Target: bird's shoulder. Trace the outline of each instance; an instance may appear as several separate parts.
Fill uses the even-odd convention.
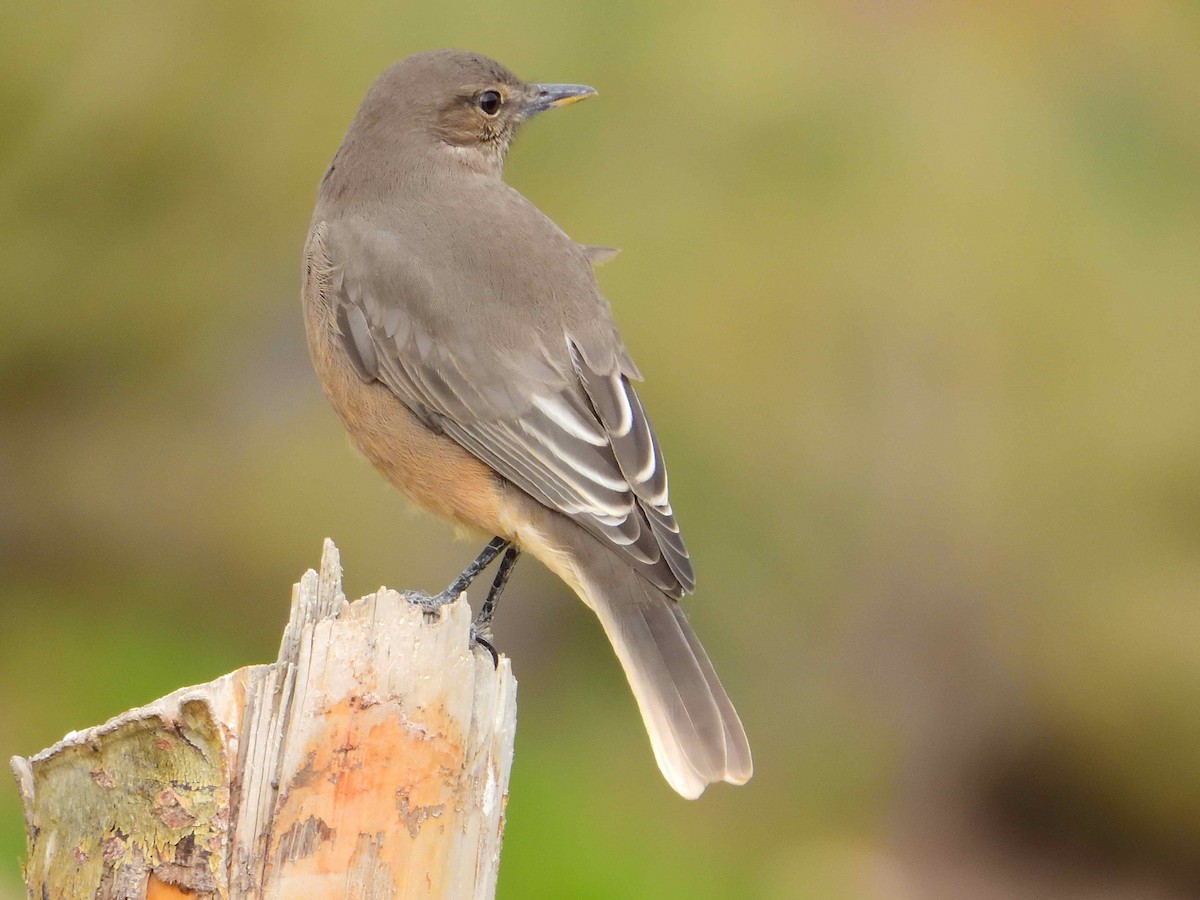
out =
[[[547,215],[513,187],[494,179],[474,178],[456,185],[454,189],[433,186],[389,194],[320,215],[313,220],[325,221],[330,241],[352,251],[355,244],[381,258],[372,261],[398,267],[430,269],[454,282],[473,277],[514,280],[533,291],[555,280],[589,293],[597,290],[587,250],[575,242]]]
[[[553,368],[567,372],[572,366],[566,339],[569,335],[606,358],[627,358],[607,301],[595,280],[592,249],[578,244],[523,195],[500,181],[446,198],[438,191],[436,200],[419,194],[313,221],[313,233],[320,229],[323,249],[345,302],[360,308],[370,323],[392,333],[402,325],[434,340],[469,347],[475,356],[482,347],[505,348],[505,352],[548,357]]]

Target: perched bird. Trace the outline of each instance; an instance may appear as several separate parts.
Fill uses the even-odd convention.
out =
[[[483,635],[505,580],[521,549],[533,554],[566,582],[597,615],[629,679],[663,775],[679,794],[694,799],[712,782],[744,783],[752,773],[751,755],[742,724],[677,601],[694,589],[693,569],[668,498],[667,475],[659,444],[631,382],[642,377],[624,347],[592,269],[616,251],[579,245],[501,177],[505,155],[521,122],[538,113],[592,96],[596,90],[582,85],[525,83],[496,61],[468,52],[442,50],[410,56],[389,68],[371,87],[320,185],[305,254],[303,304],[311,356],[325,390],[357,446],[393,484],[429,510],[461,526],[497,536],[441,597],[452,601],[495,556],[505,554],[477,625]]]

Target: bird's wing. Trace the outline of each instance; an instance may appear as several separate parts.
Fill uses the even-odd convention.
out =
[[[341,336],[361,378],[382,382],[429,426],[441,431],[539,502],[568,516],[604,542],[667,595],[678,597],[694,590],[694,572],[669,500],[667,475],[660,445],[629,377],[639,377],[610,323],[577,323],[577,330],[531,328],[520,342],[508,341],[504,351],[464,322],[460,328],[439,327],[436,291],[419,273],[397,273],[401,260],[375,257],[366,265],[338,258],[338,240],[325,244],[330,257],[332,297]]]

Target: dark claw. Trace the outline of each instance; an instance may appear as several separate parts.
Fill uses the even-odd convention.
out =
[[[499,659],[497,651],[491,642],[478,634],[472,628],[472,639],[474,643],[483,647],[489,652],[492,658],[494,668],[498,668]]]

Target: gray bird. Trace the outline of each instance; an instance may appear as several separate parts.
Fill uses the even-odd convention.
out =
[[[624,347],[592,269],[616,251],[580,246],[501,177],[505,155],[521,122],[540,112],[593,96],[592,87],[525,83],[503,66],[478,54],[445,50],[412,55],[389,68],[371,87],[323,179],[306,245],[303,301],[310,352],[325,390],[357,446],[392,483],[424,507],[459,525],[497,536],[441,597],[453,600],[495,556],[505,553],[477,625],[484,636],[500,591],[521,549],[528,550],[565,581],[598,616],[628,677],[662,772],[675,791],[692,799],[717,780],[743,784],[753,771],[742,723],[677,601],[695,588],[693,569],[668,498],[666,469],[657,439],[631,382],[642,377]]]

